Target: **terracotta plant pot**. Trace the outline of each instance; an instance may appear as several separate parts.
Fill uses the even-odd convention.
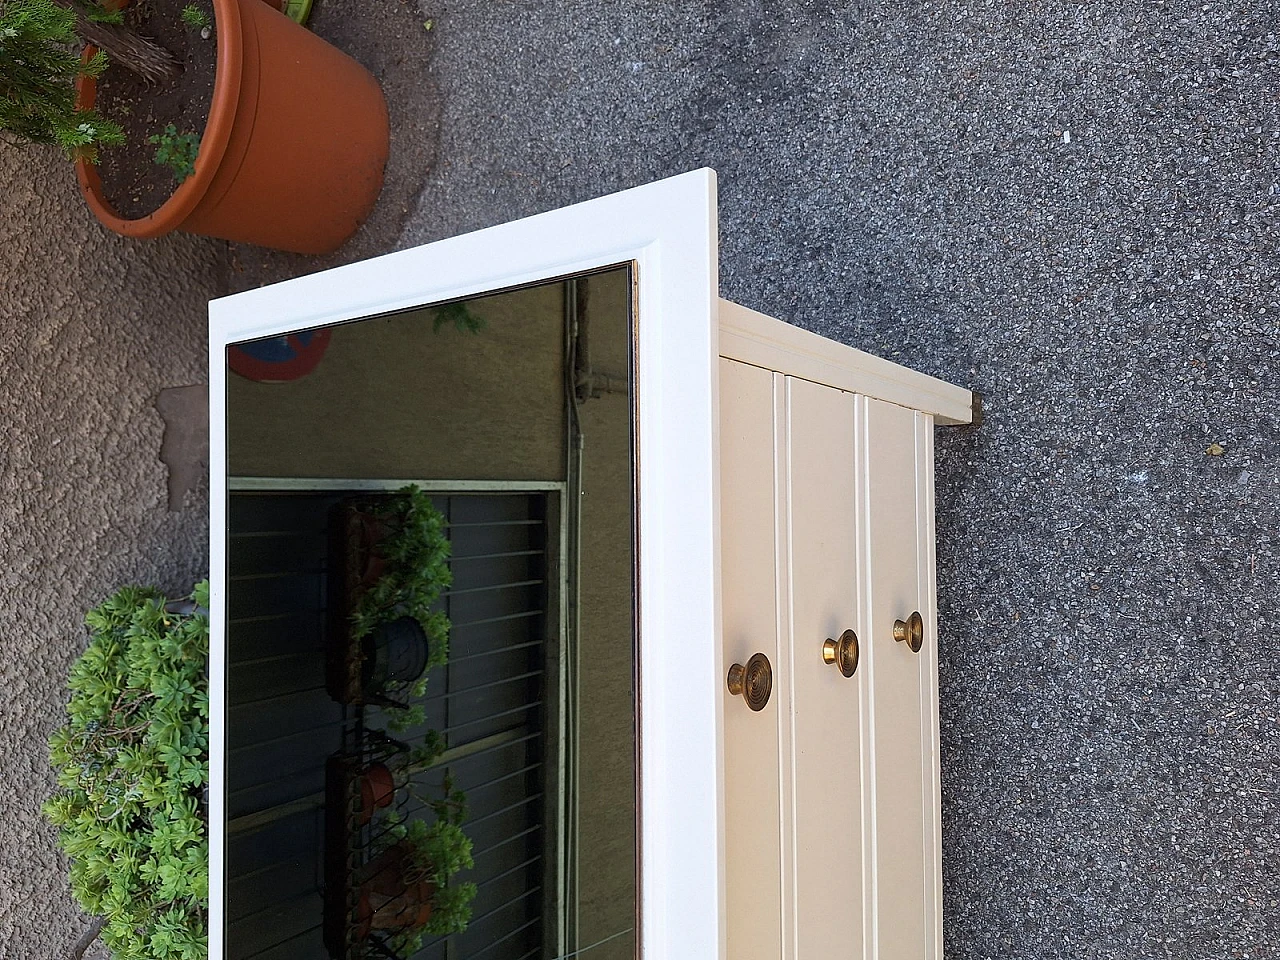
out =
[[[288,18],[266,0],[213,0],[217,42],[217,67],[212,101],[193,174],[180,184],[166,202],[146,217],[130,220],[119,217],[104,198],[99,176],[92,163],[76,163],[81,190],[95,216],[112,231],[134,238],[155,238],[176,230],[307,254],[329,253],[350,237],[370,212],[381,189],[389,147],[389,122],[385,101],[375,78],[354,60]],[[96,80],[82,77],[77,86],[77,105],[89,109],[96,101]]]
[[[386,571],[386,560],[379,551],[380,544],[392,533],[387,523],[371,513],[356,512],[352,524],[358,540],[354,546],[355,560],[359,574],[355,588],[359,594],[373,587]]]
[[[377,701],[378,691],[366,691],[363,679],[365,656],[359,645],[350,640],[350,617],[364,592],[375,586],[386,570],[386,562],[379,552],[380,545],[390,532],[390,527],[374,514],[372,505],[362,500],[356,499],[335,504],[329,515],[329,555],[333,559],[328,585],[329,640],[327,644],[326,686],[330,695],[338,702],[354,704]]]
[[[426,924],[432,915],[435,885],[429,881],[409,878],[410,855],[408,845],[402,841],[384,851],[368,863],[364,868],[366,879],[360,884],[357,912],[357,934],[359,939],[366,939],[372,930],[400,931],[416,929]]]
[[[395,785],[392,773],[385,764],[375,763],[366,768],[362,773],[360,779],[361,806],[360,825],[368,824],[375,810],[390,805],[395,797]]]

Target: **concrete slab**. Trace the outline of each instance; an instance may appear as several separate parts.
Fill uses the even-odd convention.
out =
[[[207,571],[207,473],[170,513],[165,464],[159,459],[165,424],[156,406],[163,390],[206,380],[205,301],[226,289],[227,245],[192,237],[173,237],[147,243],[130,242],[102,231],[80,199],[71,167],[56,152],[0,144],[0,379],[0,692],[0,780],[9,792],[0,810],[0,955],[9,960],[62,957],[87,924],[69,898],[65,865],[38,808],[54,787],[44,742],[63,719],[67,668],[87,643],[83,612],[125,583],[153,583],[180,595]]]

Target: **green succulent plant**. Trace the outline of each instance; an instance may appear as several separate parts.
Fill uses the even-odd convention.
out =
[[[70,669],[66,725],[50,736],[50,758],[57,771],[58,790],[44,805],[45,816],[59,828],[59,843],[71,860],[70,879],[73,894],[87,913],[105,918],[100,935],[117,960],[207,960],[208,838],[204,792],[208,778],[209,700],[206,668],[209,647],[208,584],[202,581],[192,595],[195,613],[170,613],[160,592],[135,586],[123,589],[85,616],[91,635],[89,646]]]

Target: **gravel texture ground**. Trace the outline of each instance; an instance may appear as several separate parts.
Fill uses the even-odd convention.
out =
[[[81,239],[87,220],[71,190],[35,186],[0,199],[5,240],[3,317],[28,359],[4,349],[7,495],[53,477],[96,492],[76,513],[71,493],[56,498],[74,542],[96,545],[77,557],[58,538],[4,537],[10,591],[0,703],[0,770],[25,782],[47,780],[41,742],[55,721],[59,672],[83,641],[78,612],[118,579],[186,580],[203,538],[171,529],[166,546],[163,469],[144,465],[160,435],[145,393],[126,392],[127,418],[112,428],[121,378],[150,376],[154,390],[189,381],[204,322],[198,313],[171,304],[174,275],[194,297],[213,295],[208,264],[231,263],[223,290],[470,230],[707,164],[719,170],[723,294],[736,301],[979,390],[987,396],[988,422],[978,431],[940,431],[938,452],[946,946],[948,958],[1178,958],[1178,960],[1280,957],[1280,3],[1105,2],[775,3],[393,0],[359,10],[369,29],[347,31],[388,88],[399,126],[387,199],[354,246],[325,262],[262,255],[179,238],[149,246]],[[0,957],[44,959],[79,932],[50,839],[35,821],[32,797],[0,821]],[[84,406],[94,414],[62,444],[66,432],[40,412]],[[41,521],[41,507],[19,500],[8,518],[20,532]],[[31,904],[50,896],[49,929],[31,935]],[[55,587],[24,588],[25,569],[59,572]],[[8,279],[54,262],[59,284]],[[145,490],[123,521],[112,490]],[[127,349],[112,349],[111,330],[127,331]],[[15,697],[47,705],[19,714]],[[46,364],[39,379],[14,364]]]
[[[1256,3],[875,2],[494,4],[488,0],[453,0],[433,13],[439,46],[432,70],[444,102],[439,160],[404,242],[435,239],[708,164],[720,172],[723,295],[985,393],[989,420],[980,430],[938,433],[946,955],[951,958],[1259,958],[1280,956],[1280,544],[1280,260],[1280,4]]]

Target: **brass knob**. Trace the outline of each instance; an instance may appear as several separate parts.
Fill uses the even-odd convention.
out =
[[[822,650],[824,663],[837,665],[841,673],[847,678],[853,676],[856,671],[859,661],[859,643],[855,632],[851,629],[846,629],[837,641],[829,638],[824,642]]]
[[[893,631],[895,641],[904,642],[913,653],[918,653],[922,647],[924,630],[922,615],[915,610],[906,621],[900,620],[895,620]]]
[[[749,658],[746,665],[735,663],[729,669],[727,679],[727,687],[730,694],[743,697],[749,708],[754,711],[761,711],[770,699],[772,688],[772,671],[770,661],[764,653],[757,653]]]

